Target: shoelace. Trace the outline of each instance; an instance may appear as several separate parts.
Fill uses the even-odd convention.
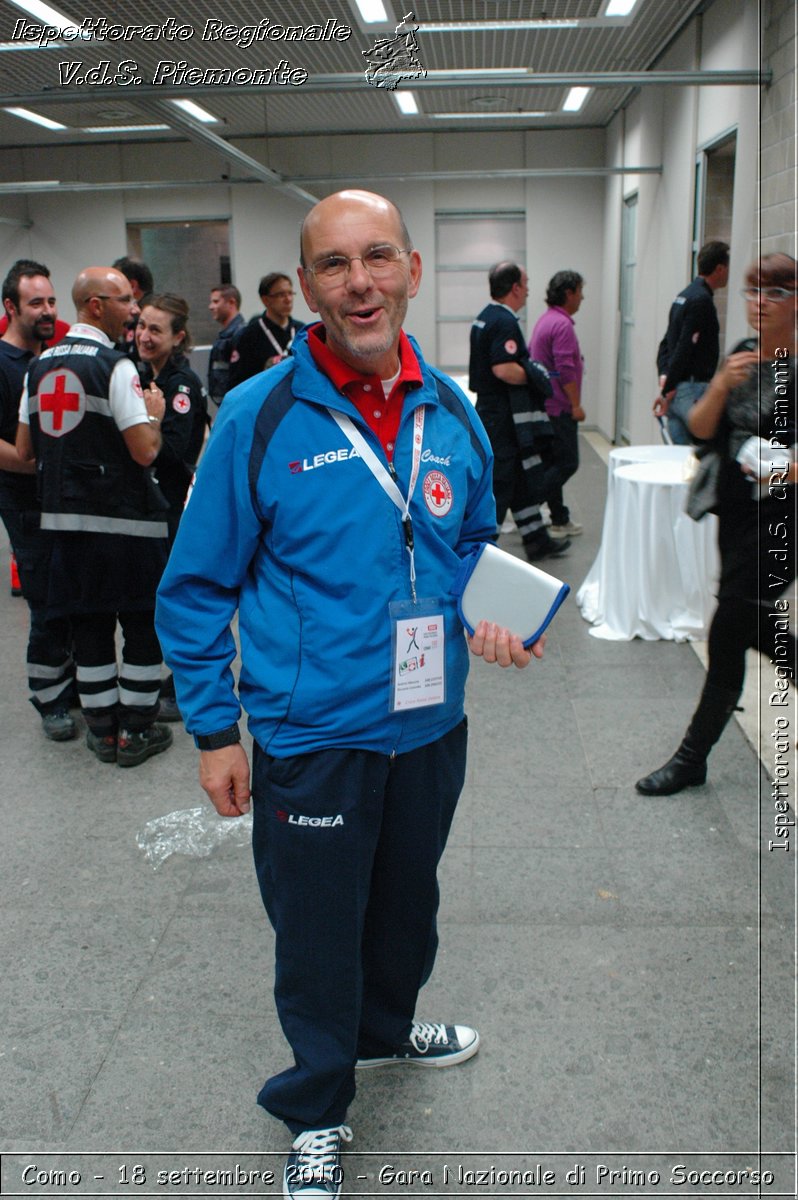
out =
[[[304,1183],[312,1181],[330,1181],[330,1173],[336,1165],[336,1159],[340,1149],[340,1141],[351,1142],[353,1136],[351,1128],[343,1125],[335,1128],[305,1131],[296,1138],[293,1144],[293,1149],[298,1152],[296,1167],[297,1172]]]
[[[445,1024],[439,1023],[417,1023],[413,1024],[409,1040],[418,1053],[425,1054],[431,1045],[448,1045],[448,1038]]]

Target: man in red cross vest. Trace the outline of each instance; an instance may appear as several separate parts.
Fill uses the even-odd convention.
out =
[[[157,724],[162,656],[154,626],[154,597],[167,557],[167,504],[149,470],[161,447],[160,423],[164,413],[164,396],[155,385],[143,392],[134,364],[114,346],[132,312],[133,299],[127,278],[114,268],[93,267],[80,272],[72,292],[78,319],[61,342],[42,353],[29,369],[20,407],[17,447],[21,460],[36,461],[42,507],[41,527],[52,535],[53,547],[47,592],[47,616],[71,620],[78,692],[87,726],[87,745],[100,761],[132,767],[169,748],[173,738],[167,726]],[[117,620],[123,631],[122,666],[118,669],[115,642]]]

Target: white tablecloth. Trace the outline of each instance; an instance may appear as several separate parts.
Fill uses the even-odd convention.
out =
[[[692,454],[692,446],[678,445],[653,444],[649,445],[624,446],[614,447],[609,453],[609,473],[608,486],[611,486],[611,481],[615,470],[622,466],[635,463],[652,462],[664,462],[673,461],[685,464]]]
[[[620,447],[610,452],[607,501],[600,550],[575,599],[584,617],[592,624],[591,635],[611,640],[647,639],[689,640],[705,638],[714,608],[718,565],[716,517],[707,517],[696,523],[684,511],[687,488],[685,466],[690,447],[664,446]]]

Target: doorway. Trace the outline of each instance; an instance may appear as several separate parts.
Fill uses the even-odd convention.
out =
[[[636,240],[638,193],[624,198],[622,211],[619,296],[620,324],[616,386],[616,400],[614,442],[618,444],[630,444],[629,418],[632,390],[632,348],[634,336],[634,288],[636,261]]]
[[[697,257],[700,247],[706,243],[715,240],[731,243],[733,204],[737,133],[733,131],[700,150],[696,162],[696,173],[692,277],[697,273]],[[726,339],[727,289],[720,289],[713,296],[720,327],[720,346],[723,353]]]
[[[212,287],[230,282],[229,222],[225,220],[192,220],[194,221],[130,223],[127,227],[128,254],[146,262],[153,274],[156,292],[175,292],[188,302],[190,310],[189,325],[195,345],[213,342],[219,331],[208,310],[209,294]]]

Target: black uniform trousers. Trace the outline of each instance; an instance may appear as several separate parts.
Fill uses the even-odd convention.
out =
[[[160,700],[162,653],[154,626],[154,610],[145,611],[78,613],[72,616],[74,654],[77,667],[77,684],[83,715],[90,730],[100,737],[116,735],[118,730],[137,731],[150,727],[157,717]],[[117,668],[116,649],[116,620],[122,628],[123,641],[121,670]]]
[[[48,582],[52,547],[52,535],[40,529],[40,515],[38,510],[21,511],[4,509],[0,513],[16,558],[22,592],[30,611],[30,625],[27,650],[27,671],[31,702],[42,716],[65,707],[74,695],[74,666],[71,653],[71,636],[69,620],[65,617],[47,618]]]
[[[538,474],[539,494],[533,494],[530,488],[530,477],[524,466],[524,455],[519,445],[509,401],[505,398],[479,395],[476,408],[490,441],[494,456],[493,473],[493,490],[497,515],[497,536],[508,510],[512,511],[515,522],[525,546],[533,548],[546,540],[545,523],[541,510],[546,489],[556,481],[548,473],[546,467]]]
[[[467,727],[465,720],[438,741],[394,757],[361,750],[332,749],[284,759],[272,758],[255,745],[253,763],[253,851],[262,897],[276,935],[275,997],[280,1023],[294,1055],[294,1065],[266,1081],[257,1101],[295,1133],[341,1125],[355,1093],[355,1062],[358,1057],[377,1057],[392,1053],[409,1036],[419,990],[431,974],[437,948],[438,863],[443,852],[465,774]]]

